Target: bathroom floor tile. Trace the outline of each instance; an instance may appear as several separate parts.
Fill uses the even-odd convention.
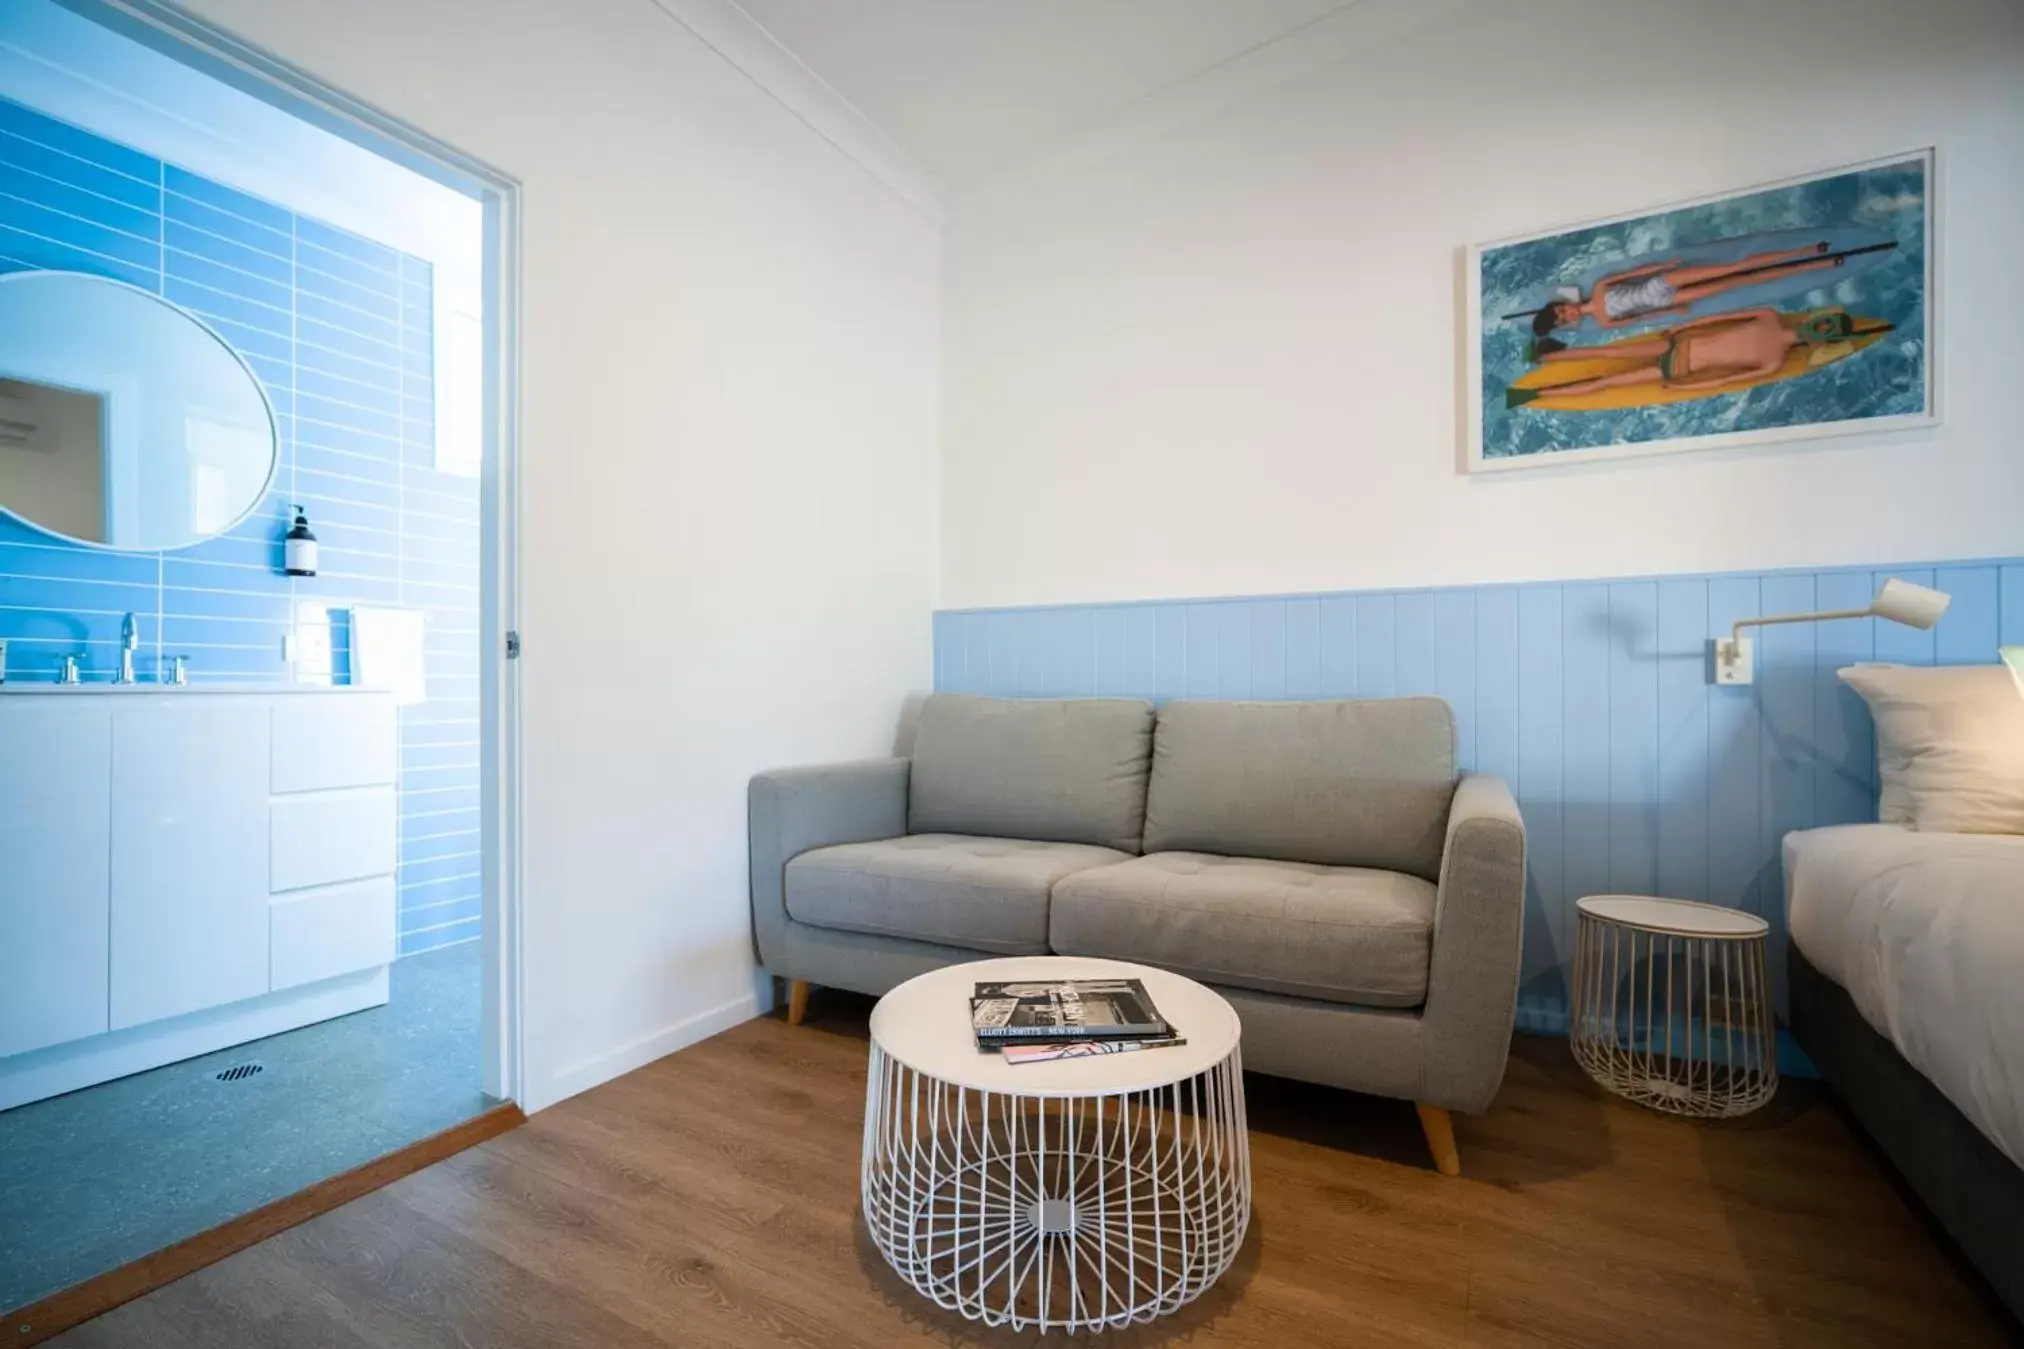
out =
[[[480,1092],[479,945],[474,942],[397,961],[388,1004],[0,1113],[0,1309],[24,1305],[476,1115],[495,1102]],[[262,1064],[262,1072],[229,1083],[215,1080],[220,1070],[245,1061]]]

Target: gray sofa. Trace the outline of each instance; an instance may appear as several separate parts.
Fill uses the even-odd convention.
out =
[[[750,790],[751,901],[760,963],[791,984],[789,1020],[799,1022],[811,984],[877,995],[926,970],[987,956],[1053,953],[1134,960],[1178,971],[1216,987],[1239,1012],[1247,1069],[1414,1101],[1440,1170],[1458,1172],[1449,1111],[1481,1112],[1499,1089],[1512,1031],[1521,946],[1525,854],[1523,826],[1509,791],[1497,778],[1456,772],[1453,713],[1440,699],[1257,703],[1204,701],[1012,700],[938,694],[923,704],[911,757],[774,771],[754,777]]]

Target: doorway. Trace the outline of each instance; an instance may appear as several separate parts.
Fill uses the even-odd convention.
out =
[[[148,292],[224,343],[258,382],[276,429],[271,482],[248,515],[212,538],[154,552],[92,548],[11,511],[0,522],[0,667],[15,694],[77,670],[84,700],[129,679],[174,721],[183,689],[218,701],[362,688],[390,707],[390,767],[382,779],[334,780],[337,806],[387,797],[393,848],[383,872],[331,887],[274,874],[272,901],[299,925],[331,891],[385,884],[392,923],[382,953],[332,975],[315,963],[355,935],[316,927],[285,978],[279,937],[263,984],[132,1026],[116,1017],[0,1060],[0,1307],[24,1308],[490,1112],[518,1094],[516,687],[506,650],[514,609],[512,330],[515,185],[162,5],[18,0],[0,25],[0,275],[66,273]],[[299,525],[316,536],[316,562],[303,569],[287,537]],[[0,929],[28,903],[0,878]]]

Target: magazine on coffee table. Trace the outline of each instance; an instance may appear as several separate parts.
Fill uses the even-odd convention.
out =
[[[1171,1036],[1174,1030],[1160,1014],[1141,981],[1135,978],[976,983],[971,1001],[973,1028],[980,1047],[1000,1047],[1008,1044],[1057,1042],[1062,1040],[1105,1041]]]

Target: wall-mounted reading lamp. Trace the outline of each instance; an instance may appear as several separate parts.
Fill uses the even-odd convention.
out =
[[[1947,610],[1951,598],[1942,592],[1893,578],[1885,580],[1868,607],[1861,609],[1749,618],[1735,622],[1730,638],[1713,641],[1715,682],[1724,685],[1752,684],[1754,676],[1754,653],[1752,640],[1742,635],[1744,627],[1871,617],[1885,618],[1921,630],[1930,630]]]

